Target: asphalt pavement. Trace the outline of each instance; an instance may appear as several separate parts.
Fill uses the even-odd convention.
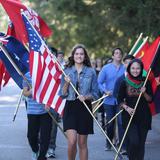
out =
[[[31,150],[28,143],[26,135],[27,131],[27,123],[26,110],[24,106],[24,101],[22,101],[16,118],[13,123],[13,116],[17,103],[20,92],[20,90],[16,87],[11,84],[4,89],[0,93],[0,160],[31,160]],[[89,136],[88,144],[89,152],[89,160],[114,160],[115,155],[115,151],[105,151],[105,137],[95,123],[94,131],[95,129],[95,134]],[[159,160],[160,158],[160,114],[153,117],[152,130],[149,132],[146,143],[146,149],[145,160]],[[57,141],[56,154],[56,160],[67,160],[67,143],[66,139],[59,129],[58,131]],[[79,160],[78,154],[76,160]],[[127,159],[125,156],[123,160]],[[62,123],[59,124],[62,125]]]

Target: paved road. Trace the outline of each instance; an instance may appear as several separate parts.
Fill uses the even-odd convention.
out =
[[[13,115],[20,91],[20,90],[15,87],[11,85],[7,87],[5,91],[0,92],[0,160],[31,160],[31,150],[28,144],[26,136],[26,126],[27,122],[26,115],[26,111],[23,102],[22,102],[17,116],[15,122],[12,122],[13,116]],[[89,143],[88,141],[89,149],[89,160],[113,160],[115,155],[116,154],[112,151],[108,152],[104,151],[105,138],[104,137],[96,125],[95,126],[95,134],[91,136],[89,136]],[[156,115],[158,116],[153,117],[153,129],[149,133],[146,144],[146,151],[145,160],[159,160],[160,154],[160,115]],[[67,145],[66,140],[62,133],[58,131],[57,143],[56,154],[56,159],[59,160],[67,160]],[[77,156],[77,160],[79,159]]]

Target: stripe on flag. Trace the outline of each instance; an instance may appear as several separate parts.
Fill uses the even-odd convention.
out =
[[[50,52],[45,43],[40,37],[33,27],[31,25],[27,18],[23,15],[22,15],[24,22],[26,26],[27,34],[28,32],[29,46],[31,51],[30,54],[30,67],[31,71],[30,71],[32,78],[33,97],[37,102],[45,104],[53,108],[60,114],[62,114],[64,108],[65,102],[65,100],[61,98],[58,94],[60,87],[60,81],[62,73],[58,66],[55,62],[53,56]]]

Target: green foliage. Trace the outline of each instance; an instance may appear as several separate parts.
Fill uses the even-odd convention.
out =
[[[125,51],[123,52],[128,52],[141,32],[143,32],[145,36],[148,36],[153,39],[159,35],[160,17],[160,0],[95,0],[40,0],[30,0],[30,4],[28,6],[36,10],[40,15],[49,25],[53,30],[54,33],[52,37],[48,39],[48,44],[65,51],[67,55],[73,46],[77,43],[83,43],[88,49],[91,56],[100,57],[105,57],[109,55],[114,47],[120,47]]]
[[[7,29],[7,24],[8,18],[4,10],[0,4],[0,32],[6,33]]]

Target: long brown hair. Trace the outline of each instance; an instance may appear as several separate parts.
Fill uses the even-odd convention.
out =
[[[83,64],[89,67],[91,67],[91,63],[86,49],[84,45],[82,44],[76,44],[73,48],[71,52],[71,56],[68,58],[68,62],[66,66],[66,67],[70,67],[74,65],[75,64],[74,60],[74,56],[75,52],[78,48],[82,48],[84,51],[85,56]]]

